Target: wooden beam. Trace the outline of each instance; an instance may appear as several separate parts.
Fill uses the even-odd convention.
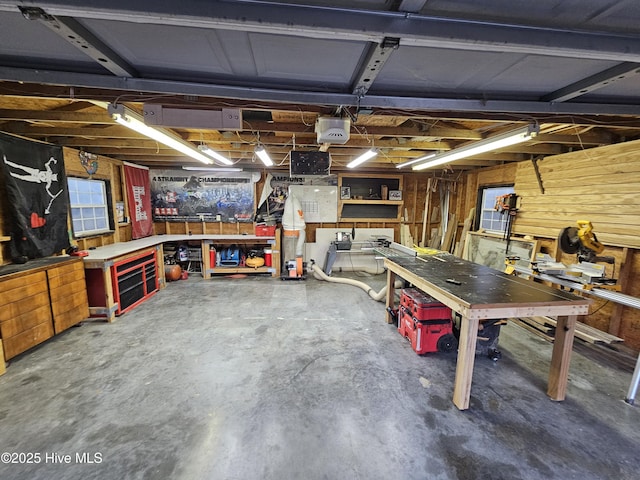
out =
[[[63,123],[100,124],[113,125],[114,121],[106,111],[93,113],[69,111],[49,110],[20,110],[0,109],[0,120],[34,122]]]
[[[128,128],[120,126],[114,125],[101,128],[82,127],[84,128],[63,128],[19,126],[11,129],[10,133],[18,134],[23,136],[40,138],[45,137],[87,137],[100,138],[102,137],[111,138],[135,139],[140,138],[145,139],[148,138]]]

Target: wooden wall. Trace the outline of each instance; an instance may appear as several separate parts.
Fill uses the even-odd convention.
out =
[[[110,181],[112,198],[115,206],[115,201],[123,201],[123,190],[122,163],[105,157],[98,157],[98,169],[93,178]],[[11,263],[11,258],[8,246],[10,227],[10,216],[7,208],[8,202],[4,182],[0,186],[0,264]],[[81,249],[109,244],[119,241],[125,241],[131,239],[130,225],[117,225],[113,233],[81,239],[72,239],[72,244],[76,245]],[[81,165],[78,151],[70,148],[63,148],[66,175],[84,178],[90,177]]]
[[[125,202],[125,213],[127,210],[127,205],[124,184],[123,162],[105,157],[98,156],[97,160],[98,164],[98,168],[91,178],[108,181],[111,189],[112,205],[112,212],[115,212],[115,203],[119,201]],[[95,247],[111,244],[118,242],[131,240],[131,228],[129,223],[116,224],[114,232],[82,238],[72,239],[72,244],[77,245],[80,250],[84,250]],[[65,165],[65,169],[67,176],[86,178],[90,177],[80,162],[79,151],[65,147],[63,150]],[[130,215],[126,212],[126,217],[130,217]]]
[[[514,233],[527,233],[549,238],[557,237],[559,230],[567,226],[575,224],[576,220],[591,220],[599,240],[605,244],[623,247],[640,248],[640,140],[625,143],[549,157],[537,162],[542,188],[540,188],[532,162],[519,162],[516,174],[516,192],[522,199],[519,213],[514,224]]]
[[[460,208],[469,208],[475,205],[478,187],[513,183],[517,194],[521,197],[520,207],[513,226],[513,235],[522,236],[529,235],[537,239],[541,250],[567,264],[576,263],[576,257],[559,251],[556,239],[563,228],[575,225],[577,220],[591,220],[598,239],[607,247],[603,255],[615,257],[615,266],[606,265],[607,275],[618,279],[622,292],[640,298],[640,226],[640,140],[626,143],[547,157],[538,162],[544,193],[540,189],[532,162],[521,162],[473,171],[466,175],[465,196]],[[621,306],[595,298],[588,315],[581,319],[585,323],[623,338],[627,346],[640,350],[640,310]]]

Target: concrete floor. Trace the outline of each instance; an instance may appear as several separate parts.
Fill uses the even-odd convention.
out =
[[[470,409],[460,413],[451,402],[456,354],[416,355],[393,327],[383,321],[385,307],[358,288],[314,280],[286,281],[264,277],[192,279],[176,282],[111,325],[90,320],[12,361],[0,382],[0,452],[40,453],[39,464],[0,464],[0,479],[437,479],[637,479],[640,471],[640,409],[623,402],[632,373],[574,351],[567,401],[554,403],[545,396],[551,345],[512,323],[503,329],[499,342],[504,357],[496,363],[477,357]],[[362,279],[377,289],[384,284],[384,276]],[[77,463],[76,454],[85,455],[96,463]],[[70,464],[64,464],[62,455],[71,455]]]

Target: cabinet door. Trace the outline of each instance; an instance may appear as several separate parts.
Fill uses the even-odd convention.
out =
[[[3,342],[5,360],[12,358],[52,337],[54,333],[53,328],[46,273],[43,271],[24,275],[0,283],[0,294],[2,301],[0,308],[0,332]]]
[[[47,270],[47,273],[55,333],[57,334],[82,321],[89,316],[89,310],[84,267],[83,262],[80,260],[76,262]]]

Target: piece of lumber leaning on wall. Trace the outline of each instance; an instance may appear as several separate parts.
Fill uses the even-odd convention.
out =
[[[635,272],[640,272],[640,256],[636,253],[640,246],[640,196],[637,191],[640,180],[640,140],[547,157],[536,162],[540,179],[539,183],[533,162],[518,162],[515,179],[515,191],[521,198],[520,208],[513,227],[514,234],[556,239],[562,228],[575,225],[577,220],[590,220],[599,241],[607,247],[606,254],[616,258],[615,268],[610,266],[611,274],[619,278],[622,292],[636,297],[640,297],[640,286]],[[626,307],[621,309],[610,303],[601,302],[592,306],[592,313],[583,319],[585,323],[623,338],[627,344],[635,348],[640,348],[640,311]],[[576,263],[575,256],[554,252],[564,263]]]

